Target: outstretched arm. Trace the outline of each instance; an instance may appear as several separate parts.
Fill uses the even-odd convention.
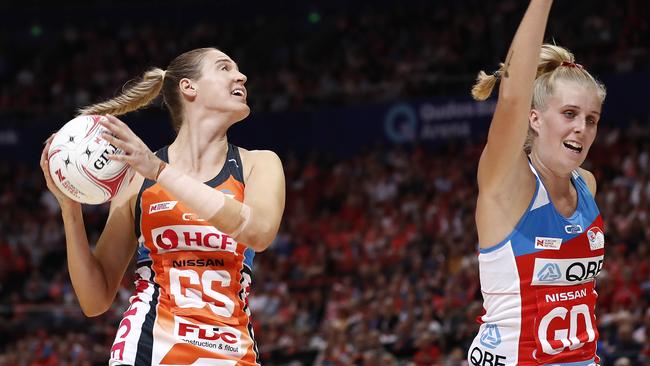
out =
[[[527,162],[523,149],[528,129],[528,118],[531,106],[533,91],[533,85],[536,75],[541,46],[548,16],[553,0],[532,0],[521,22],[510,47],[501,75],[498,101],[488,134],[488,139],[479,163],[478,178],[479,188],[482,193],[492,193],[496,190],[508,189],[514,184],[509,184],[517,179],[511,175],[526,171]]]

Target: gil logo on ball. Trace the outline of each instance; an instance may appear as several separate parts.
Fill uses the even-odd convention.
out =
[[[86,204],[99,204],[109,201],[129,185],[135,173],[127,163],[107,159],[107,154],[122,154],[121,150],[112,145],[102,138],[102,133],[109,131],[99,124],[99,120],[106,117],[94,115],[83,115],[75,118],[66,123],[56,134],[51,144],[48,152],[49,168],[52,178],[58,188],[71,199]]]

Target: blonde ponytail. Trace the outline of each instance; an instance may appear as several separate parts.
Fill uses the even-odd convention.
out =
[[[144,73],[141,79],[136,81],[125,88],[121,94],[109,100],[79,109],[78,113],[83,115],[96,114],[111,114],[117,116],[133,111],[148,105],[160,94],[162,94],[162,102],[169,111],[174,130],[178,133],[183,123],[184,101],[179,88],[179,81],[184,78],[198,80],[201,76],[201,69],[204,56],[209,52],[220,51],[214,47],[194,49],[183,53],[172,60],[165,70],[158,68],[152,68]]]
[[[500,69],[492,74],[488,74],[483,71],[479,72],[476,80],[476,84],[472,88],[471,93],[474,99],[478,101],[483,101],[487,99],[491,94],[501,74],[503,68],[503,64],[500,64]]]
[[[548,97],[552,94],[555,83],[557,79],[568,80],[580,83],[580,84],[595,87],[602,103],[605,99],[606,93],[604,86],[583,68],[580,64],[576,64],[574,56],[570,51],[560,46],[549,44],[545,44],[541,46],[539,62],[537,67],[536,78],[534,85],[533,99],[532,108],[544,108]],[[471,91],[473,98],[478,101],[486,100],[491,94],[503,71],[504,65],[501,62],[499,70],[490,75],[481,70],[477,77],[476,82]]]
[[[125,89],[121,94],[114,98],[82,108],[78,110],[78,115],[99,115],[110,114],[116,116],[122,115],[141,108],[150,104],[159,94],[163,86],[165,71],[159,68],[152,68],[144,73],[141,79]]]

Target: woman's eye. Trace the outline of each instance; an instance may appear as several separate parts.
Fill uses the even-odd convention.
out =
[[[575,113],[571,111],[568,111],[564,112],[564,115],[569,118],[573,118],[575,115]]]

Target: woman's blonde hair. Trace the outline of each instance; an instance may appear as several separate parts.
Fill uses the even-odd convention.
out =
[[[159,68],[152,68],[145,72],[141,78],[127,85],[117,97],[79,109],[78,114],[88,115],[92,114],[97,115],[111,114],[117,116],[148,106],[162,91],[163,102],[169,110],[174,128],[178,132],[183,121],[182,115],[183,111],[182,100],[179,88],[179,81],[184,78],[196,80],[201,77],[201,61],[207,52],[218,50],[214,48],[199,48],[184,53],[173,59],[165,71]]]
[[[606,90],[603,84],[597,80],[585,69],[579,64],[575,63],[574,54],[562,47],[545,43],[541,48],[540,58],[533,87],[532,109],[545,110],[549,98],[553,93],[557,81],[562,80],[574,82],[587,87],[591,87],[595,89],[602,105],[606,96]],[[504,70],[504,64],[501,63],[498,71],[490,75],[481,70],[477,77],[477,81],[470,92],[476,101],[486,100],[491,94],[501,74]],[[525,153],[530,153],[533,141],[537,133],[529,127],[527,138],[524,147]]]

